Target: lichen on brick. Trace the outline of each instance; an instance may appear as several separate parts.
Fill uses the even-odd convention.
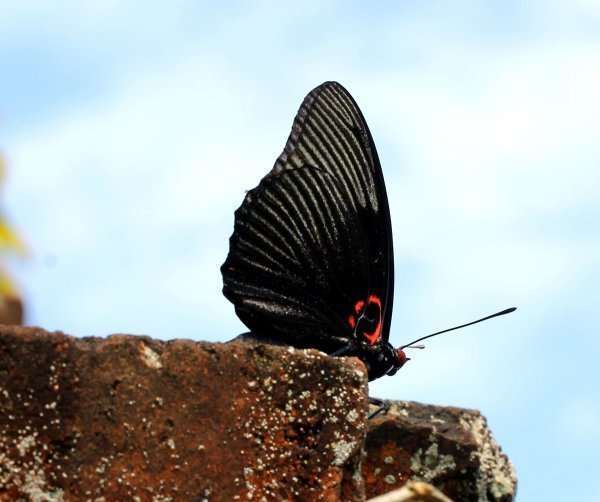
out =
[[[419,448],[411,458],[410,461],[411,468],[414,473],[413,480],[421,480],[429,482],[450,471],[456,469],[456,462],[452,455],[446,454],[440,454],[437,442],[432,442],[428,448],[423,452],[423,448]]]
[[[471,452],[472,459],[477,461],[480,467],[477,482],[477,488],[481,501],[492,501],[499,500],[516,493],[517,478],[514,466],[491,435],[485,418],[480,415],[464,414],[460,418],[460,422],[464,429],[471,433],[479,447]]]

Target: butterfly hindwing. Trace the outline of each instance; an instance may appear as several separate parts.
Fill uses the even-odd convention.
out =
[[[255,334],[278,338],[291,345],[317,347],[331,352],[344,345],[354,335],[347,318],[358,299],[374,293],[383,300],[383,339],[388,338],[393,294],[393,252],[388,204],[379,161],[369,130],[356,103],[342,86],[334,82],[328,82],[313,90],[305,99],[293,123],[292,130],[284,149],[271,171],[254,190],[249,191],[235,215],[235,226],[227,259],[222,268],[225,296],[234,303],[238,316]]]
[[[248,193],[244,202],[236,213],[235,229],[230,241],[230,254],[222,268],[224,279],[224,293],[235,305],[239,317],[255,334],[273,336],[293,345],[318,346],[335,348],[352,334],[340,312],[345,311],[367,280],[368,270],[366,263],[367,251],[360,227],[351,224],[355,218],[340,201],[340,190],[335,179],[323,171],[311,166],[304,166],[264,178],[259,186]]]

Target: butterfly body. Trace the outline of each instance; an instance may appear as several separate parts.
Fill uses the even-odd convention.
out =
[[[235,215],[235,223],[227,259],[221,268],[224,282],[223,294],[234,304],[237,314],[256,338],[273,339],[298,347],[313,347],[334,355],[352,355],[361,358],[368,367],[370,380],[395,372],[406,360],[404,353],[393,348],[388,341],[392,312],[394,273],[391,223],[383,175],[373,140],[363,116],[355,101],[341,85],[335,82],[326,82],[309,93],[301,105],[284,149],[271,170],[254,189],[250,190]]]

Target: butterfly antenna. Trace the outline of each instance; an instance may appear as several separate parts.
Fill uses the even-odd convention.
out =
[[[436,332],[417,339],[407,344],[398,348],[401,350],[405,348],[425,348],[422,346],[414,346],[414,344],[426,339],[436,336],[440,334],[455,330],[469,326],[492,318],[508,314],[514,312],[516,309],[516,307],[512,307],[496,313],[474,321],[451,328]]]

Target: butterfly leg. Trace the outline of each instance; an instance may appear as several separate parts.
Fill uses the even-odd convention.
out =
[[[391,406],[389,402],[378,398],[369,397],[369,404],[379,407],[375,411],[371,412],[368,416],[368,420],[372,419],[381,413],[387,413]]]
[[[330,353],[329,355],[333,357],[342,357],[354,351],[356,347],[355,348],[355,344],[351,342],[339,349],[334,352]]]

